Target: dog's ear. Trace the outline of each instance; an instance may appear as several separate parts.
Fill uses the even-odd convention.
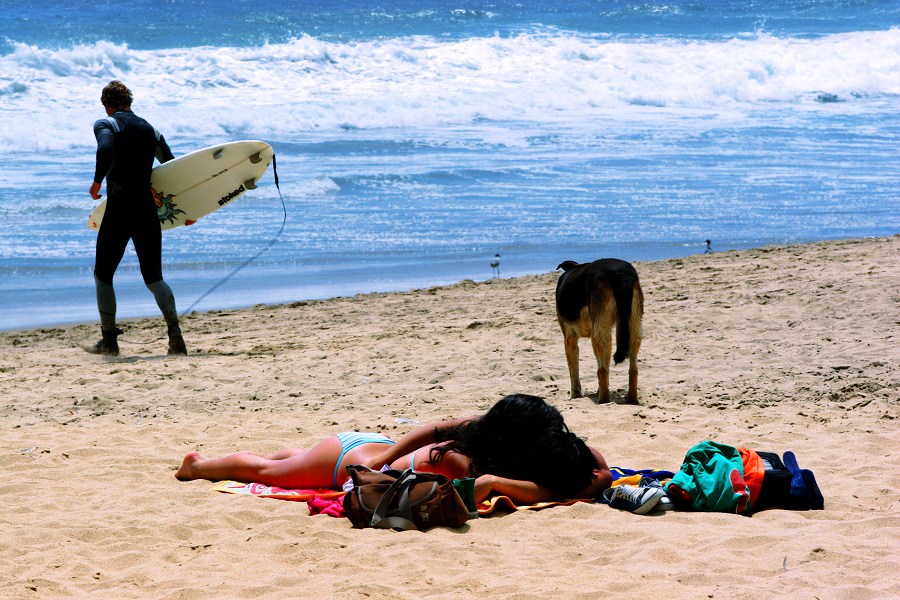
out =
[[[563,269],[564,271],[568,271],[578,266],[580,264],[574,261],[568,260],[558,265],[557,269]]]

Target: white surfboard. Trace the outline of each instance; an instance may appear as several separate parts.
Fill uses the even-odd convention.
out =
[[[156,203],[162,230],[195,223],[199,219],[230,203],[245,192],[256,187],[256,182],[266,171],[274,154],[270,145],[262,141],[247,140],[226,143],[198,150],[176,158],[153,169],[151,177],[152,192]],[[102,200],[87,219],[88,229],[99,229],[106,207],[106,200]]]

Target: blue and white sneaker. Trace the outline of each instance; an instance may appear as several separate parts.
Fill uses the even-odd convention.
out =
[[[660,481],[651,477],[643,477],[640,481],[638,485],[639,488],[647,488],[660,489],[664,491],[663,495],[653,509],[653,512],[660,512],[674,509],[674,507],[671,500],[665,492],[662,484]]]
[[[651,511],[665,494],[664,490],[660,487],[637,487],[630,485],[621,485],[605,490],[603,494],[605,500],[609,503],[610,507],[642,515]]]

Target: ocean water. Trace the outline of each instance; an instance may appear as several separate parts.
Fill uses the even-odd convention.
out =
[[[503,277],[552,271],[563,260],[587,261],[603,257],[649,260],[703,252],[706,238],[719,250],[850,237],[894,235],[900,224],[900,1],[867,0],[484,1],[424,0],[266,2],[253,5],[233,0],[139,0],[125,4],[95,0],[0,2],[0,330],[97,320],[92,275],[95,233],[86,229],[94,156],[93,121],[103,116],[99,92],[110,79],[121,79],[135,92],[134,110],[164,132],[176,155],[232,139],[263,139],[276,150],[281,197],[269,171],[257,189],[193,226],[164,232],[164,272],[182,311],[218,309],[438,285],[493,276],[489,260],[499,252]],[[115,278],[120,317],[157,315],[130,248]]]

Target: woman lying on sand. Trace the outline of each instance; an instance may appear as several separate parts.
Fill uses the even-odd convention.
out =
[[[611,485],[612,476],[602,455],[568,430],[559,411],[539,397],[518,394],[503,397],[485,415],[438,422],[420,427],[395,442],[382,434],[349,432],[329,436],[311,449],[286,449],[266,457],[242,452],[215,459],[203,459],[198,452],[188,452],[175,475],[180,480],[232,480],[290,488],[321,488],[340,489],[346,479],[345,466],[356,464],[378,469],[385,465],[398,470],[412,468],[417,471],[442,474],[450,478],[475,477],[475,500],[480,501],[494,494],[502,494],[521,504],[574,498],[597,498]]]

